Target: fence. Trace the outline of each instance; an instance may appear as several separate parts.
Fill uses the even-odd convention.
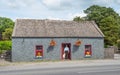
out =
[[[115,48],[112,46],[113,47],[105,48],[104,54],[104,58],[107,59],[114,59],[114,54]]]

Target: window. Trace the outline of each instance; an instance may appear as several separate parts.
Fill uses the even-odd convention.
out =
[[[91,57],[92,55],[91,45],[85,45],[85,57]]]
[[[36,46],[36,50],[42,50],[42,46]]]
[[[43,46],[41,45],[37,45],[36,48],[35,53],[35,57],[38,58],[43,58]]]

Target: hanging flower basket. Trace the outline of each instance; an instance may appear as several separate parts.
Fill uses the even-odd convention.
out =
[[[50,46],[55,46],[56,44],[57,43],[53,40],[50,41]]]
[[[81,41],[79,40],[78,39],[75,43],[76,46],[80,46],[81,45]]]

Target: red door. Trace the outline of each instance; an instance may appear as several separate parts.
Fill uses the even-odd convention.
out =
[[[65,47],[68,47],[69,51],[68,52],[68,57],[66,59],[72,60],[71,59],[71,44],[69,43],[62,43],[61,48],[61,59],[65,59],[65,51]]]

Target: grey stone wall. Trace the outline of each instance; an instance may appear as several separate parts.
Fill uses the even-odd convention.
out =
[[[104,42],[103,38],[16,38],[12,38],[12,61],[29,61],[42,60],[40,59],[35,59],[35,49],[36,45],[43,45],[43,60],[61,60],[61,44],[64,43],[71,43],[71,58],[72,60],[77,59],[77,60],[79,59],[83,59],[84,57],[85,45],[91,45],[92,47],[92,54],[91,58],[95,59],[100,58],[98,59],[104,58]],[[54,39],[56,42],[57,43],[56,46],[55,46],[51,48],[49,45],[49,44],[51,40],[52,39]],[[78,39],[82,40],[81,41],[81,45],[78,47],[74,46],[75,42]]]

